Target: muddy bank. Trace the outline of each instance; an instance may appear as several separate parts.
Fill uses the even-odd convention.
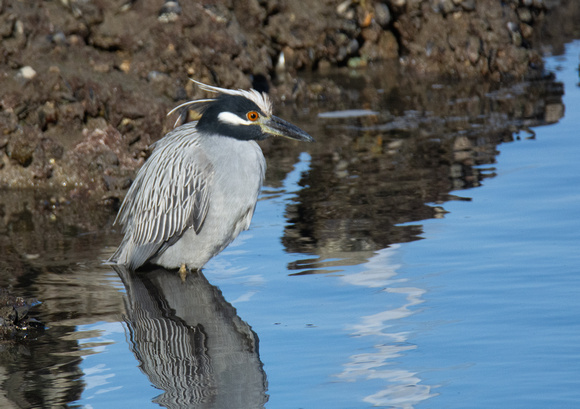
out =
[[[0,0],[0,90],[0,187],[40,186],[63,189],[67,200],[89,198],[110,202],[121,198],[147,154],[147,147],[171,128],[176,118],[166,118],[164,113],[181,101],[202,95],[186,78],[190,77],[228,87],[253,87],[270,91],[276,101],[340,100],[346,96],[339,83],[330,79],[307,81],[296,79],[310,71],[326,73],[355,68],[363,74],[370,65],[385,64],[410,76],[419,74],[458,77],[481,77],[495,81],[539,75],[543,63],[535,44],[574,24],[546,25],[553,14],[573,21],[579,13],[573,1],[517,0],[502,2],[495,0],[392,0],[384,2],[333,1],[304,3],[299,1],[250,1],[164,2],[160,0],[19,1]]]

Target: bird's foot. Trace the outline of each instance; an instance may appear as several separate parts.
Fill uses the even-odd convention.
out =
[[[185,282],[188,272],[188,270],[186,266],[186,264],[182,264],[179,270],[179,274],[182,281],[183,282]]]

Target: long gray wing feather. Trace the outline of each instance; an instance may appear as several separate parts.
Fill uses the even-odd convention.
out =
[[[111,260],[119,260],[124,248],[127,253],[125,258],[129,268],[135,269],[168,247],[169,241],[173,242],[182,235],[186,229],[193,228],[197,233],[201,230],[209,208],[208,188],[211,183],[213,175],[213,166],[197,143],[195,128],[188,124],[173,131],[157,143],[151,156],[141,169],[131,187],[121,207],[116,222],[122,225],[126,238]]]

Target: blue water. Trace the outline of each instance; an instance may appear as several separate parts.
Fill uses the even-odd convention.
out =
[[[366,408],[370,407],[409,408],[571,408],[580,406],[580,113],[580,89],[578,85],[578,61],[580,41],[567,46],[566,55],[547,59],[547,65],[564,84],[566,115],[556,124],[535,128],[536,137],[500,145],[493,178],[485,179],[481,187],[458,192],[472,201],[452,201],[441,204],[447,212],[443,218],[421,221],[423,240],[394,245],[376,252],[366,264],[342,265],[340,258],[335,261],[337,272],[292,276],[287,264],[306,258],[304,254],[287,253],[280,240],[286,223],[283,211],[299,189],[300,173],[310,170],[311,158],[304,152],[281,188],[266,187],[257,208],[251,229],[203,269],[207,278],[237,310],[238,316],[250,325],[260,339],[259,357],[268,381],[266,408]],[[98,322],[77,327],[86,351],[95,352],[84,356],[81,365],[86,386],[77,405],[87,408],[135,408],[160,407],[151,400],[162,392],[151,385],[131,351],[127,328],[120,314],[118,322]],[[118,278],[110,281],[124,293]]]

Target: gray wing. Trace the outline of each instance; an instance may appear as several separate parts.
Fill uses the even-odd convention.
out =
[[[134,270],[156,255],[162,252],[182,235],[186,229],[193,228],[197,234],[201,230],[209,208],[208,188],[213,178],[213,167],[193,137],[178,129],[173,132],[190,138],[172,138],[168,135],[168,141],[160,140],[152,155],[139,172],[122,205],[115,223],[122,224],[126,237],[112,259]]]

